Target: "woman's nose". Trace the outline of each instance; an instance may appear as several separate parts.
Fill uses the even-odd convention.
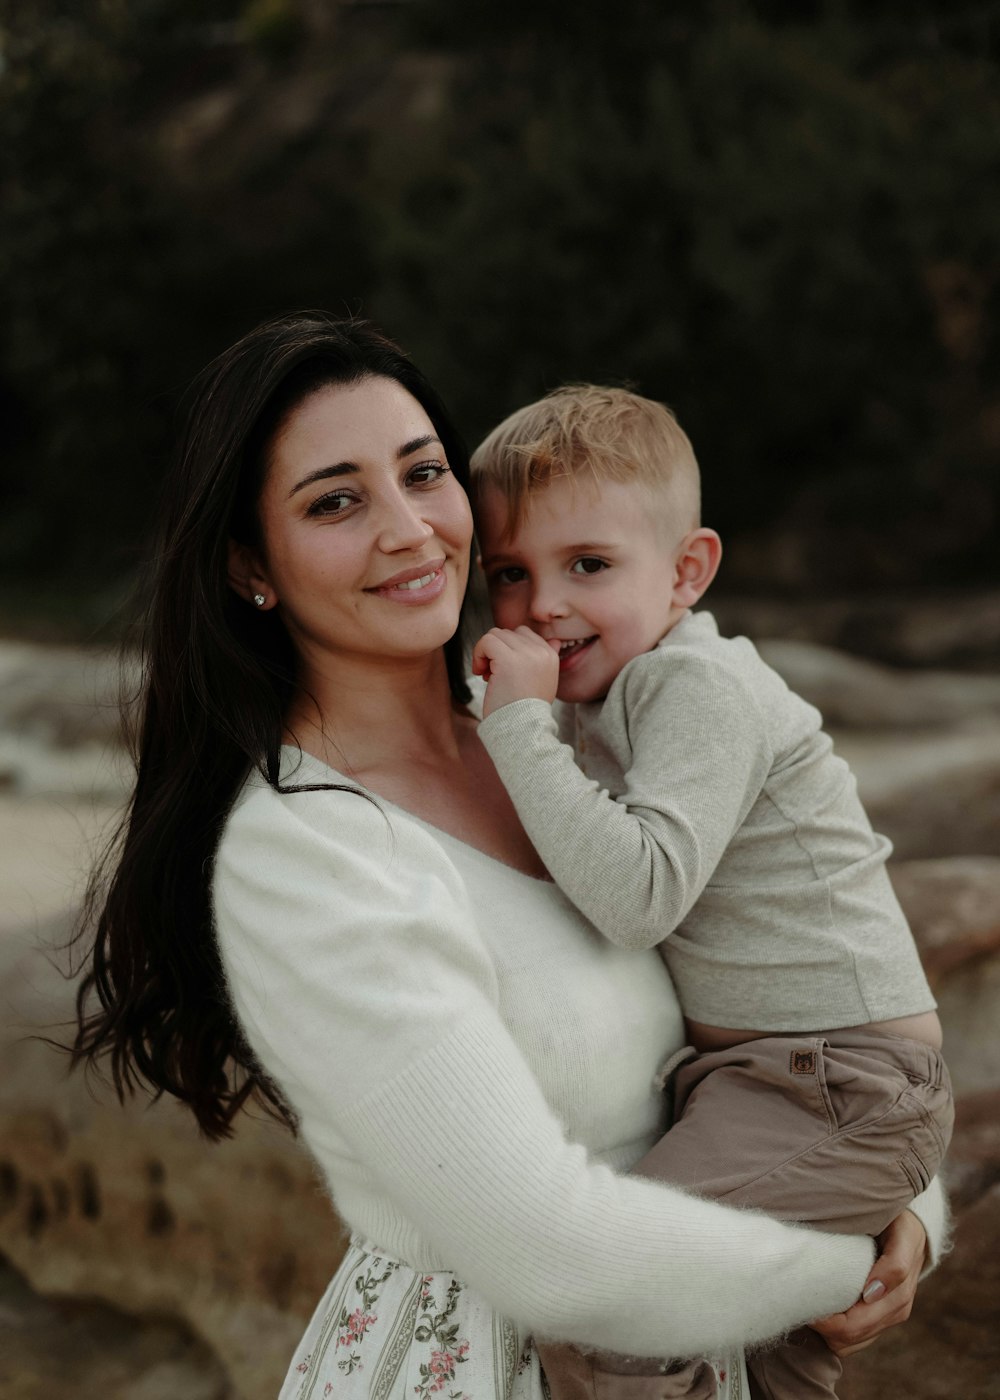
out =
[[[420,546],[433,536],[435,530],[422,516],[414,503],[404,495],[390,497],[385,503],[379,533],[379,545],[386,553]]]

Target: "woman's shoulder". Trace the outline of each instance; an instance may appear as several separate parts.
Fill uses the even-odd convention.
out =
[[[353,886],[369,892],[374,881],[383,893],[410,888],[418,874],[444,885],[455,899],[463,898],[463,883],[444,847],[424,825],[307,753],[287,748],[282,751],[279,784],[273,787],[259,772],[252,771],[225,821],[215,859],[215,890],[238,882],[249,887],[287,888],[292,884],[326,886],[335,879],[342,898]]]

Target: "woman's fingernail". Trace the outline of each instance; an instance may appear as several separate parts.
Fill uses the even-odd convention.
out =
[[[867,1285],[863,1292],[862,1297],[863,1301],[870,1301],[879,1297],[885,1290],[885,1286],[881,1281],[875,1280]]]

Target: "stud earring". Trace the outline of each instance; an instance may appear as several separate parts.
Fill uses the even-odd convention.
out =
[[[260,608],[264,606],[266,602],[266,596],[260,593],[253,594],[253,600],[256,606]]]

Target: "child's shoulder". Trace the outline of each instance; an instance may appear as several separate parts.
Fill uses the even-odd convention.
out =
[[[605,715],[610,723],[614,715],[627,724],[661,721],[694,710],[712,717],[712,723],[769,736],[769,742],[780,735],[782,743],[808,736],[822,726],[819,711],[789,689],[782,677],[762,659],[750,638],[721,636],[714,617],[705,611],[686,614],[653,650],[633,659],[623,668],[607,695]]]
[[[624,680],[628,689],[644,688],[649,685],[676,685],[686,680],[739,689],[753,687],[767,677],[779,678],[761,658],[752,642],[746,636],[726,637],[721,635],[714,616],[706,611],[685,614],[652,650],[634,658],[621,672],[619,679]]]

